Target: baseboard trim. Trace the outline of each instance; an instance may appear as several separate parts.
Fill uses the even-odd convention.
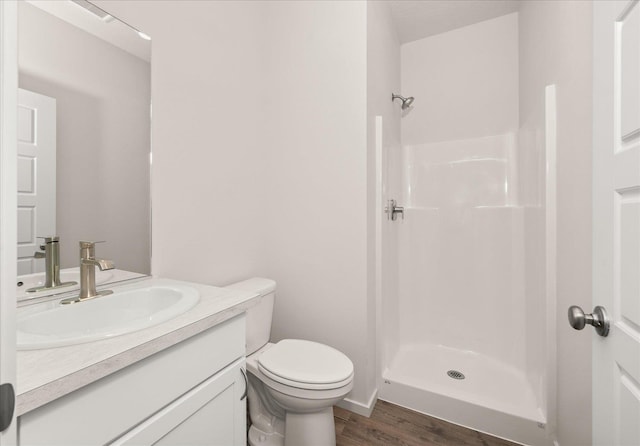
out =
[[[348,398],[343,399],[340,403],[336,404],[342,408],[350,411],[362,416],[370,417],[375,405],[377,401],[378,389],[376,388],[371,395],[367,403],[362,403],[358,401]]]

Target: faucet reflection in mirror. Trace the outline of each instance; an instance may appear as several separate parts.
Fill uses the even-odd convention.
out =
[[[76,281],[61,282],[60,275],[60,251],[59,249],[60,241],[58,236],[53,236],[49,237],[37,237],[44,239],[44,245],[40,245],[40,251],[36,251],[33,256],[36,258],[45,258],[45,282],[43,286],[38,286],[30,288],[25,291],[28,293],[33,293],[48,290],[76,285]]]
[[[108,295],[114,292],[110,290],[102,290],[98,292],[96,289],[95,268],[97,267],[102,271],[113,269],[114,265],[113,261],[104,259],[99,259],[95,257],[95,244],[99,242],[80,241],[80,291],[79,296],[63,299],[60,304],[67,304],[85,301],[96,297]]]

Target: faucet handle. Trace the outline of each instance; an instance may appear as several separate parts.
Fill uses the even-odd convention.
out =
[[[47,244],[54,242],[59,242],[60,240],[59,236],[54,236],[39,236],[36,238],[40,239],[44,239],[44,243]]]
[[[99,243],[103,243],[106,241],[79,241],[79,246],[81,254],[81,258],[85,252],[84,256],[93,256],[94,254],[95,249],[95,245]]]
[[[102,243],[105,241],[79,241],[80,259],[93,259],[95,256],[95,245],[98,243]]]
[[[39,251],[34,252],[34,256],[32,256],[36,259],[46,258],[46,254],[42,251],[46,251],[46,244],[51,242],[46,241],[51,238],[48,237],[35,237],[39,239],[41,239],[39,238],[45,239],[45,244],[41,245],[38,245],[38,247]]]
[[[95,246],[95,244],[101,243],[105,243],[104,239],[100,241],[79,241],[80,248],[90,248]]]

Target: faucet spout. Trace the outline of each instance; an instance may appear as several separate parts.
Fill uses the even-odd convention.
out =
[[[100,259],[97,261],[99,262],[98,267],[99,267],[101,271],[110,270],[115,268],[114,262],[112,260]]]
[[[82,259],[82,263],[89,266],[94,266],[98,267],[101,271],[110,270],[115,268],[114,262],[112,260],[100,259]]]

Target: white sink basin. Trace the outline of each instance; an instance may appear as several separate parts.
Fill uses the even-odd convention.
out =
[[[23,308],[17,315],[17,344],[18,350],[42,349],[83,343],[120,335],[143,329],[171,319],[187,311],[196,305],[199,299],[198,291],[188,286],[177,285],[155,285],[118,291],[114,289],[114,294],[100,297],[83,302],[67,305],[61,305],[58,300]]]

